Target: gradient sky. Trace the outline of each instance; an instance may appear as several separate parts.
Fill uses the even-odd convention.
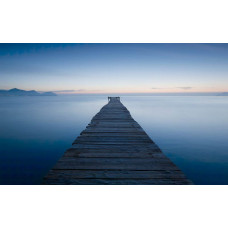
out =
[[[0,44],[0,89],[5,89],[18,88],[27,90],[48,91],[54,91],[58,93],[138,93],[179,92],[228,92],[228,44]]]

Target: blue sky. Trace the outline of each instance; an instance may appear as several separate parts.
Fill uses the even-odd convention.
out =
[[[0,44],[0,89],[8,89],[16,87],[21,89],[30,90],[32,89],[40,91],[55,91],[59,93],[142,93],[189,92],[224,92],[228,91],[228,44]]]

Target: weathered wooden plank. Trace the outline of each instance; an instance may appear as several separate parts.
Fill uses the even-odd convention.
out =
[[[121,132],[119,133],[124,132],[135,133],[140,132],[138,133],[143,132],[144,132],[142,128],[116,128],[117,127],[113,128],[103,128],[99,127],[101,128],[96,127],[92,128],[93,127],[88,127],[82,132],[105,132],[103,133],[108,132],[118,132],[116,133]]]
[[[55,177],[62,178],[70,179],[72,178],[89,179],[93,178],[102,179],[137,179],[141,178],[146,179],[166,179],[170,178],[177,179],[184,179],[185,177],[183,173],[179,171],[151,171],[123,170],[119,171],[113,170],[84,170],[83,172],[80,170],[51,170],[48,175],[47,178],[57,178]]]
[[[86,130],[96,130],[96,129],[100,130],[98,129],[103,130],[127,130],[132,131],[130,130],[138,131],[142,130],[143,132],[143,129],[139,126],[127,125],[129,126],[125,125],[125,126],[117,124],[110,126],[104,125],[92,124],[88,124],[86,128]]]
[[[125,121],[116,121],[110,120],[102,121],[94,120],[96,121],[91,121],[90,125],[100,124],[101,126],[101,124],[105,125],[109,125],[113,126],[119,124],[117,125],[124,126],[124,125],[131,126],[135,126],[140,127],[140,125],[134,121],[127,120]]]
[[[115,143],[120,142],[152,142],[152,140],[148,137],[128,137],[124,136],[120,137],[112,137],[94,136],[82,136],[84,135],[77,137],[78,138],[74,141],[81,142],[114,142]]]
[[[139,144],[114,144],[110,145],[106,144],[72,144],[71,148],[84,148],[101,149],[105,149],[112,150],[116,149],[124,151],[126,150],[131,151],[136,151],[134,150],[143,151],[156,149],[159,147],[155,144],[149,143],[147,144],[143,144],[143,146]]]
[[[107,148],[93,147],[95,148],[87,147],[83,147],[79,148],[72,148],[68,149],[65,153],[69,152],[67,151],[72,151],[72,153],[76,152],[85,153],[110,153],[108,154],[118,153],[120,158],[122,154],[126,153],[133,154],[135,153],[139,154],[143,154],[139,156],[141,156],[144,154],[150,154],[161,153],[161,150],[157,147],[152,150],[148,148],[146,148],[142,150],[135,148]],[[79,144],[74,144],[77,145]]]
[[[53,170],[64,169],[72,170],[75,169],[96,169],[101,170],[99,169],[122,170],[179,170],[172,162],[167,159],[163,159],[143,158],[74,158],[62,157],[54,167]]]
[[[115,136],[120,137],[124,136],[131,137],[145,136],[150,137],[144,132],[98,132],[100,131],[96,132],[88,132],[84,131],[79,135],[86,136],[98,136],[107,137],[111,137]]]
[[[151,142],[147,141],[121,141],[123,142],[119,141],[109,141],[111,142],[105,141],[101,142],[91,141],[80,141],[76,140],[76,141],[72,143],[75,144],[90,145],[111,145],[109,146],[114,145],[145,145],[147,142],[148,144]]]
[[[146,140],[153,141],[146,135],[133,135],[135,136],[125,134],[125,135],[118,136],[116,135],[110,135],[110,134],[105,136],[103,135],[99,136],[101,135],[95,134],[97,135],[81,135],[78,137],[77,138],[78,140],[82,139],[80,140],[106,140],[110,141],[121,140],[119,141],[132,140],[130,141],[135,140]]]
[[[89,123],[88,128],[113,128],[111,127],[118,128],[140,128],[140,127],[134,124],[118,124],[120,123],[112,124],[104,124],[101,123],[97,124],[90,124]]]
[[[81,178],[76,179],[55,178],[51,179],[46,179],[45,183],[47,184],[62,185],[188,185],[193,183],[191,182],[185,178],[186,179],[181,179],[179,180],[171,178],[165,179],[141,179],[143,178],[135,179],[97,179],[93,178],[89,179],[79,179]]]
[[[164,164],[169,164],[173,166],[175,166],[167,157],[151,158],[143,158],[145,157],[139,158],[120,158],[122,157],[114,158],[98,158],[100,159],[94,158],[82,158],[68,157],[64,157],[64,156],[58,160],[60,161],[58,162],[63,162],[61,163],[67,162],[68,164],[72,163],[77,164],[88,164],[93,163],[112,164],[137,164],[135,165],[139,164],[139,165],[143,164],[154,165],[159,163]]]
[[[140,154],[149,153],[149,154],[160,153],[164,155],[165,156],[161,151],[159,147],[154,147],[153,149],[149,148],[144,148],[141,150],[142,149],[135,147],[137,148],[132,147],[132,148],[127,147],[121,148],[123,147],[117,148],[118,147],[113,148],[109,147],[100,148],[100,146],[98,147],[92,148],[88,147],[78,148],[70,148],[64,153],[72,152],[89,153],[122,153],[120,154],[127,153],[136,153]]]
[[[86,133],[127,133],[138,134],[143,133],[143,134],[145,133],[142,129],[136,128],[131,129],[133,128],[87,128],[81,132],[83,133],[81,134]]]
[[[64,155],[64,157],[75,157],[94,158],[166,158],[165,155],[160,152],[155,153],[145,152],[144,153],[134,152],[128,153],[130,152],[116,152],[118,153],[111,152],[107,151],[109,152],[84,152],[86,151],[81,152],[73,151],[69,152],[67,151]]]

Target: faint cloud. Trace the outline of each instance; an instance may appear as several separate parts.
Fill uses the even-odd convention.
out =
[[[92,90],[82,89],[77,89],[79,90],[74,90],[74,92],[101,92],[104,90],[98,90],[100,89],[95,90],[91,89]]]
[[[75,92],[77,90],[57,90],[55,91],[51,91],[53,92],[57,92],[55,93],[61,92],[59,93],[64,92]]]
[[[151,87],[150,89],[155,90],[159,90],[168,89],[172,89],[170,90],[177,88],[185,90],[189,90],[193,88],[194,87],[181,86],[183,87],[171,87],[167,88],[155,87]]]
[[[88,90],[84,89],[76,89],[78,90],[74,90],[74,92],[86,92]]]
[[[62,93],[64,94],[65,92],[66,94],[69,93],[69,94],[74,93],[72,94],[77,93],[90,93],[101,92],[104,90],[93,90],[81,89],[78,89],[74,90],[56,90],[51,92],[63,94]]]
[[[185,90],[189,90],[193,88],[194,87],[175,87],[177,88]]]
[[[165,88],[154,87],[150,88],[154,90],[159,89],[163,89]]]

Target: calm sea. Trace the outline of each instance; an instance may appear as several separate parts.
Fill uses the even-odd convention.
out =
[[[87,125],[91,119],[107,101],[107,96],[101,95],[92,96],[80,95],[75,96],[39,97],[0,97],[0,184],[40,184],[42,178],[48,171],[71,145],[73,141]],[[133,117],[144,129],[153,140],[172,161],[196,184],[228,184],[228,97],[216,96],[122,96],[121,100],[131,113]]]

